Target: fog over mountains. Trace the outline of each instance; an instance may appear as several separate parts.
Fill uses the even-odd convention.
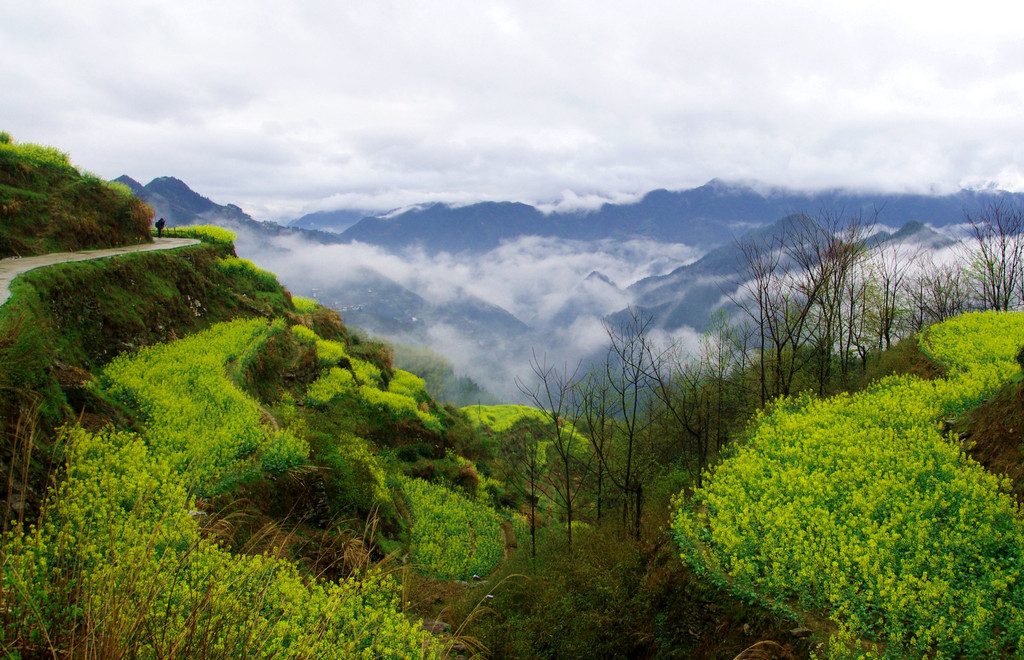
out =
[[[593,211],[547,213],[527,204],[488,202],[463,206],[432,204],[358,218],[355,212],[320,213],[296,219],[286,226],[255,221],[235,205],[221,206],[199,195],[179,180],[163,176],[144,186],[124,176],[120,178],[172,225],[215,223],[238,232],[237,252],[274,272],[295,295],[311,296],[341,311],[347,323],[397,342],[429,346],[449,357],[458,369],[503,398],[515,398],[514,378],[528,373],[531,352],[547,353],[549,362],[586,360],[602,357],[606,339],[604,324],[632,305],[652,315],[662,339],[694,344],[712,311],[732,308],[729,297],[741,284],[738,240],[751,234],[766,236],[779,230],[781,219],[795,213],[877,217],[877,242],[902,242],[933,251],[947,248],[966,211],[998,198],[1020,204],[1021,195],[1002,192],[962,191],[954,195],[876,194],[841,191],[806,193],[716,182],[688,191],[652,191],[633,204],[606,204]]]

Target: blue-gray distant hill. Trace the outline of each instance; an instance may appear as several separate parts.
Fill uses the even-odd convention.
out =
[[[354,210],[342,209],[343,210],[323,211],[313,212],[292,220],[286,223],[289,227],[334,233],[339,233],[366,217],[374,215],[370,212]]]
[[[1009,193],[964,190],[947,196],[900,193],[871,193],[837,190],[808,193],[779,189],[762,192],[753,187],[714,180],[701,187],[679,191],[655,190],[631,204],[606,204],[595,211],[545,214],[531,205],[508,202],[487,202],[463,206],[436,204],[416,207],[384,216],[364,218],[340,233],[342,238],[396,250],[417,246],[429,252],[485,252],[506,241],[529,235],[585,240],[641,237],[663,242],[682,243],[708,249],[731,242],[750,228],[768,225],[794,212],[815,215],[822,211],[848,216],[858,214],[871,218],[877,210],[879,223],[900,228],[911,221],[941,227],[963,222],[964,212],[1000,195],[1018,203],[1024,202],[1024,195]]]
[[[645,278],[626,288],[634,307],[641,309],[652,318],[655,327],[670,331],[686,326],[701,330],[706,328],[715,309],[733,307],[729,297],[737,291],[742,280],[745,263],[740,244],[745,241],[770,244],[772,237],[781,236],[800,216],[790,215],[767,226],[750,230],[741,239],[712,249],[700,259],[664,275]],[[872,246],[883,246],[896,243],[914,246],[926,250],[937,250],[953,244],[953,239],[917,221],[909,221],[895,232],[881,231],[867,239]],[[612,324],[628,320],[628,312],[624,310],[608,317]]]
[[[316,243],[334,243],[345,242],[337,234],[309,229],[285,227],[277,223],[257,221],[235,204],[218,204],[194,191],[183,181],[170,176],[158,177],[143,185],[125,174],[114,180],[129,187],[135,195],[153,207],[156,218],[165,218],[168,228],[201,224],[212,224],[241,232],[247,232],[263,238],[286,235],[298,236]]]

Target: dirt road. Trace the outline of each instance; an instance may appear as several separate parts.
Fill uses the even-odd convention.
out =
[[[56,264],[102,258],[138,252],[170,249],[198,244],[199,240],[183,238],[159,238],[150,243],[104,249],[65,252],[20,258],[9,258],[0,260],[0,306],[10,298],[10,285],[14,278],[23,273],[36,268]]]

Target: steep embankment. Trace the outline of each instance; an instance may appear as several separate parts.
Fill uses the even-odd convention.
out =
[[[956,438],[943,436],[941,420],[975,408],[1019,370],[1013,358],[1024,339],[1024,314],[967,314],[928,329],[922,346],[949,370],[949,378],[929,381],[910,376],[891,376],[854,395],[783,401],[761,415],[753,439],[719,467],[690,503],[681,505],[673,526],[685,560],[700,571],[750,597],[831,617],[840,630],[833,642],[835,657],[859,653],[853,639],[873,640],[893,658],[936,653],[960,657],[1003,657],[1024,652],[1024,586],[1019,569],[1024,558],[1024,524],[1004,482],[964,455]]]
[[[501,557],[501,517],[478,499],[475,482],[456,493],[415,479],[420,459],[432,460],[430,475],[444,479],[471,465],[452,451],[465,423],[431,399],[421,378],[392,367],[389,348],[351,336],[336,313],[308,300],[292,299],[271,274],[234,255],[230,234],[211,228],[189,228],[205,242],[166,252],[123,255],[33,269],[14,280],[10,301],[0,308],[0,424],[3,428],[2,467],[6,478],[5,521],[16,519],[0,541],[0,574],[4,605],[0,620],[0,649],[20,655],[155,655],[171,657],[435,657],[449,644],[404,614],[399,584],[372,564],[384,557],[378,548],[410,549],[420,571],[449,578],[489,571]],[[459,566],[438,547],[461,547]],[[380,458],[393,450],[413,462]]]
[[[992,473],[1006,476],[1010,481],[1010,487],[1018,502],[1024,502],[1024,381],[1018,377],[1008,383],[981,405],[956,420],[953,429],[964,442],[970,455]]]
[[[67,153],[51,147],[14,143],[9,134],[0,130],[0,257],[23,256],[134,244],[150,241],[149,228],[152,210],[125,186],[107,182],[72,165]]]
[[[0,321],[10,322],[8,351],[32,378],[2,391],[9,405],[42,400],[56,418],[87,424],[66,428],[43,448],[33,439],[45,436],[46,415],[12,426],[5,466],[25,519],[28,495],[44,485],[32,468],[52,451],[65,463],[31,526],[17,523],[2,538],[4,611],[0,619],[0,645],[8,653],[193,657],[434,657],[443,645],[403,613],[399,587],[391,576],[369,568],[373,549],[330,521],[366,508],[389,506],[393,496],[372,444],[356,435],[312,437],[332,408],[356,409],[382,427],[413,426],[442,443],[447,420],[414,376],[390,369],[383,347],[351,339],[336,314],[309,301],[293,302],[271,274],[236,256],[220,232],[207,232],[209,242],[167,253],[132,255],[34,270],[16,281],[11,302],[0,310]],[[369,481],[369,502],[358,501],[360,488]],[[319,476],[335,470],[333,486]],[[326,524],[314,518],[326,508]],[[239,517],[239,502],[250,508]]]
[[[38,268],[60,264],[104,258],[140,252],[171,249],[199,244],[198,239],[162,238],[149,243],[112,248],[53,253],[24,258],[11,258],[0,260],[0,306],[10,298],[10,284],[17,276]]]

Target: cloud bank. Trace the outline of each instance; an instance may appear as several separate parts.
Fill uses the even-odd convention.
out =
[[[0,6],[0,39],[2,43],[0,117],[17,140],[52,144],[70,151],[75,161],[109,179],[127,173],[142,181],[173,174],[217,199],[234,202],[261,219],[279,219],[330,208],[383,210],[425,201],[513,200],[571,209],[662,187],[681,190],[713,178],[750,179],[799,188],[846,186],[919,191],[995,182],[1018,190],[1024,183],[1024,124],[1018,120],[1024,96],[1020,27],[1024,6],[993,0],[974,2],[751,2],[682,3],[653,0],[636,5],[608,2],[407,2],[350,3],[183,0],[179,2],[41,0]]]
[[[297,295],[310,295],[312,289],[333,286],[357,288],[369,269],[394,281],[441,309],[472,297],[499,306],[530,327],[527,332],[504,335],[477,335],[449,322],[436,322],[414,334],[397,331],[388,337],[399,342],[423,343],[451,358],[459,373],[468,375],[500,397],[516,399],[515,377],[529,377],[529,361],[534,351],[553,360],[575,363],[603,357],[608,335],[601,318],[632,303],[624,288],[645,276],[663,274],[700,256],[697,250],[684,245],[641,240],[623,241],[568,241],[530,236],[506,243],[483,255],[443,254],[432,256],[413,250],[396,254],[364,244],[319,245],[293,237],[277,238],[268,244],[241,233],[237,242],[238,253],[273,271]]]

